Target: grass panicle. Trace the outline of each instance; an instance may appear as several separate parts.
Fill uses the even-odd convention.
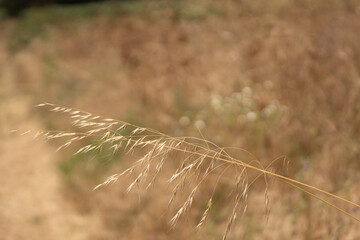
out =
[[[121,177],[127,175],[133,179],[126,191],[129,192],[135,187],[145,190],[154,185],[164,166],[170,160],[169,155],[173,152],[181,153],[181,160],[175,159],[171,164],[177,164],[177,168],[167,180],[173,191],[168,203],[168,208],[170,208],[178,196],[185,194],[184,187],[192,186],[192,189],[169,222],[171,227],[175,226],[191,207],[199,190],[210,178],[215,179],[212,194],[209,198],[205,209],[200,220],[193,230],[198,230],[204,225],[212,207],[214,194],[217,189],[219,181],[231,172],[235,174],[232,181],[233,187],[231,194],[233,205],[223,237],[225,240],[234,224],[239,212],[245,213],[247,208],[249,191],[253,183],[261,177],[265,183],[264,197],[266,218],[270,212],[268,178],[273,177],[317,199],[359,222],[358,218],[335,205],[326,199],[333,199],[354,206],[359,210],[360,205],[315,187],[275,173],[269,170],[270,166],[264,167],[254,155],[243,149],[235,149],[248,155],[251,160],[246,162],[231,156],[227,151],[234,148],[222,148],[213,143],[202,138],[190,137],[172,137],[153,129],[141,127],[126,122],[104,117],[79,110],[60,106],[49,103],[43,103],[36,106],[47,108],[51,111],[67,115],[72,123],[73,127],[77,128],[78,132],[56,131],[38,131],[33,137],[42,136],[48,140],[57,139],[65,139],[63,144],[57,150],[64,149],[75,143],[88,138],[96,139],[95,143],[89,144],[78,149],[75,154],[90,152],[103,151],[105,147],[109,149],[114,153],[120,151],[130,154],[137,150],[145,153],[128,168],[107,178],[104,182],[96,186],[94,190],[107,185],[115,183]],[[247,171],[253,171],[257,174],[255,178],[250,179]]]

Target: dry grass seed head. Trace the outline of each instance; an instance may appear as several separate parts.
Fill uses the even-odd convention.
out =
[[[353,215],[349,214],[323,199],[301,188],[306,187],[331,197],[335,198],[359,208],[360,206],[347,200],[331,194],[320,189],[274,173],[264,168],[255,156],[243,149],[238,149],[252,157],[253,161],[246,163],[230,156],[225,150],[204,139],[184,137],[180,138],[175,138],[151,129],[136,126],[125,122],[103,117],[75,109],[58,106],[48,103],[36,105],[42,107],[51,107],[50,111],[67,114],[72,119],[72,125],[80,129],[86,128],[85,132],[58,132],[58,133],[38,131],[35,137],[42,135],[49,140],[58,138],[74,136],[58,148],[59,151],[75,142],[87,138],[97,138],[100,145],[90,144],[81,148],[75,153],[88,152],[101,148],[106,143],[111,143],[110,149],[114,149],[114,153],[119,150],[123,142],[127,142],[123,151],[130,153],[136,149],[150,147],[146,154],[125,171],[111,176],[102,183],[96,186],[94,190],[115,182],[122,176],[126,174],[132,174],[137,167],[139,169],[139,173],[128,187],[127,192],[147,181],[148,176],[152,173],[152,177],[146,188],[152,185],[162,169],[167,155],[172,151],[183,153],[183,159],[174,173],[168,180],[169,185],[176,181],[168,205],[170,207],[181,188],[185,186],[186,179],[190,178],[197,183],[170,221],[173,228],[183,215],[188,211],[192,204],[197,191],[208,177],[217,170],[223,168],[214,187],[214,192],[218,182],[228,169],[240,169],[236,176],[234,183],[234,206],[222,239],[226,239],[236,219],[240,201],[244,202],[244,214],[247,208],[248,191],[253,183],[257,180],[260,175],[248,184],[246,170],[254,170],[264,176],[265,188],[265,214],[267,219],[270,213],[267,176],[272,176],[322,201],[358,221]],[[205,222],[209,214],[213,199],[211,195],[208,201],[207,207],[195,229],[199,229]],[[132,129],[130,135],[125,136],[120,133],[126,128]],[[251,164],[254,160],[260,167]],[[153,165],[155,166],[155,171],[151,171]]]

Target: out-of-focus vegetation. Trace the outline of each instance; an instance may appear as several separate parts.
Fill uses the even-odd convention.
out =
[[[207,204],[205,198],[196,202],[187,219],[171,231],[167,223],[171,214],[166,211],[168,191],[165,183],[148,193],[124,194],[128,182],[120,182],[99,191],[91,192],[92,188],[108,176],[127,166],[132,156],[83,155],[71,156],[75,149],[69,149],[53,154],[59,144],[51,142],[45,144],[37,151],[14,137],[5,140],[7,130],[13,128],[60,129],[68,127],[63,120],[41,111],[37,115],[32,106],[41,102],[51,102],[154,128],[173,136],[199,136],[199,128],[204,137],[222,146],[241,147],[255,154],[265,166],[277,157],[286,155],[290,162],[288,172],[284,171],[281,160],[272,166],[276,171],[359,203],[360,179],[359,149],[360,114],[360,6],[357,0],[307,1],[286,0],[266,1],[227,1],[116,1],[68,6],[51,5],[26,9],[18,18],[2,18],[0,24],[0,133],[4,138],[0,155],[4,186],[0,189],[2,205],[8,211],[0,211],[0,227],[4,221],[6,228],[0,228],[0,234],[10,239],[20,236],[35,240],[39,233],[51,239],[182,239],[188,238],[220,239],[227,222],[228,200],[227,183],[222,183],[214,199],[214,207],[203,230],[196,234],[192,231]],[[271,182],[270,192],[272,211],[266,225],[263,206],[263,182],[259,181],[251,192],[248,212],[236,224],[229,238],[257,239],[359,239],[359,224],[314,200],[279,183]],[[33,199],[45,205],[53,201],[52,207],[35,209]],[[23,218],[17,217],[19,206],[24,206]],[[25,186],[29,191],[23,196],[17,196]],[[25,154],[14,158],[19,148]],[[27,199],[23,205],[13,199]],[[39,160],[43,155],[50,156],[47,161]],[[17,232],[19,221],[24,233]],[[359,216],[355,209],[347,208],[352,213]],[[48,227],[49,222],[58,228]],[[65,228],[58,227],[60,221]]]
[[[69,4],[67,5],[76,4],[80,4],[92,2],[100,2],[105,0],[1,0],[0,3],[0,8],[1,8],[10,16],[16,16],[22,13],[26,8],[46,6],[56,4]]]

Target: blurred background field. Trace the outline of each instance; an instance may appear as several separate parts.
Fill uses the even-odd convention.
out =
[[[227,223],[229,208],[225,182],[217,195],[208,222],[199,233],[192,232],[208,201],[200,196],[185,220],[172,230],[168,223],[172,212],[167,210],[169,190],[164,183],[145,194],[141,192],[126,194],[127,180],[96,191],[91,190],[110,175],[119,172],[133,160],[131,156],[120,154],[115,156],[82,154],[73,156],[74,148],[54,153],[60,143],[33,140],[32,136],[9,133],[12,128],[23,131],[40,129],[59,130],[69,128],[69,124],[56,115],[34,108],[37,103],[49,102],[82,110],[156,129],[173,136],[200,136],[198,128],[206,138],[221,146],[241,147],[255,154],[265,166],[278,157],[285,156],[290,160],[289,171],[284,171],[281,160],[272,167],[279,173],[360,203],[360,30],[360,3],[356,0],[311,0],[173,1],[100,1],[91,3],[59,4],[42,1],[27,4],[21,11],[6,10],[8,0],[0,0],[0,142],[0,239],[221,239]],[[267,224],[265,215],[263,181],[258,181],[250,193],[248,212],[238,220],[228,239],[360,239],[359,223],[292,188],[272,180],[269,188],[271,211]],[[360,217],[360,210],[344,205],[345,210]]]

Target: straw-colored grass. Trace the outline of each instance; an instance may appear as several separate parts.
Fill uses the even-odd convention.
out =
[[[199,222],[194,228],[196,230],[202,227],[206,222],[213,203],[213,198],[220,180],[229,176],[232,181],[232,191],[229,196],[233,198],[233,205],[225,231],[222,239],[226,239],[239,213],[245,213],[247,208],[248,193],[255,181],[261,178],[266,182],[264,192],[266,216],[268,216],[270,208],[268,193],[268,178],[272,177],[285,183],[317,199],[359,222],[360,219],[331,203],[328,198],[336,199],[360,209],[358,204],[315,187],[278,174],[268,170],[270,166],[264,167],[254,155],[243,149],[237,149],[250,157],[250,161],[243,161],[230,155],[228,150],[202,138],[190,137],[172,137],[153,129],[141,127],[129,123],[92,114],[87,112],[48,103],[36,105],[40,107],[47,107],[51,111],[68,115],[74,127],[78,128],[79,132],[53,131],[38,131],[34,137],[42,136],[49,140],[61,138],[68,139],[57,149],[60,150],[69,146],[75,142],[88,138],[93,138],[93,143],[82,147],[74,154],[110,150],[114,153],[118,151],[123,151],[130,154],[139,149],[144,149],[145,154],[128,168],[107,178],[104,182],[96,186],[94,190],[116,182],[121,177],[129,177],[133,179],[126,191],[130,192],[135,187],[145,190],[154,185],[164,166],[167,162],[173,159],[169,157],[173,151],[182,154],[181,160],[175,159],[171,164],[177,164],[176,171],[166,180],[172,188],[172,195],[168,203],[168,208],[172,206],[176,197],[187,192],[184,188],[191,186],[190,192],[169,221],[172,227],[188,212],[201,187],[207,182],[214,184],[212,193],[209,197],[207,206]],[[255,175],[248,174],[249,171],[255,171]],[[273,162],[284,158],[277,158]],[[210,182],[209,179],[216,179]]]

